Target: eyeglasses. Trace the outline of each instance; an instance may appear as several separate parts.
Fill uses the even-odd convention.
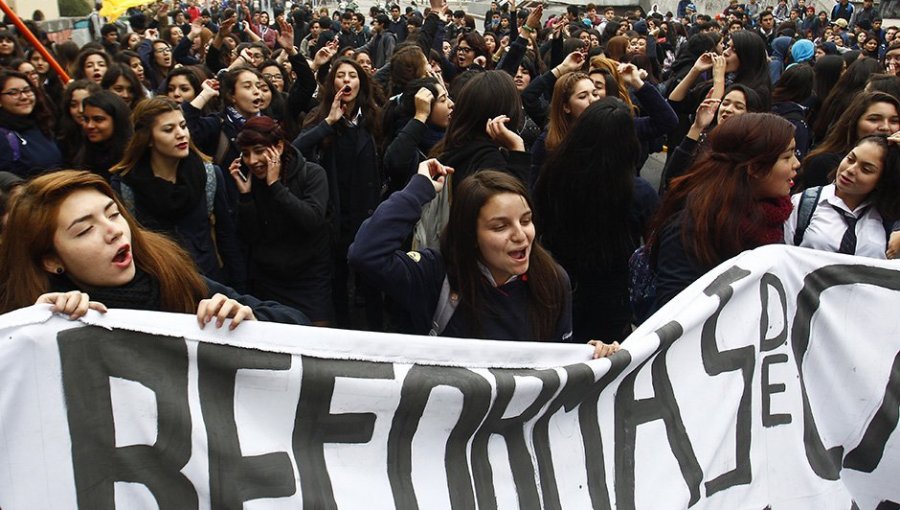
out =
[[[470,53],[474,51],[471,47],[457,47],[456,51],[459,53],[466,53],[466,54]]]
[[[172,49],[167,47],[163,47],[165,48],[159,48],[153,51],[155,52],[153,53],[162,54],[172,53]]]
[[[21,89],[11,89],[7,91],[1,92],[0,93],[5,96],[12,97],[25,96],[29,96],[34,94],[34,90],[30,87],[25,87]]]
[[[279,81],[283,81],[283,76],[280,74],[262,74],[263,78],[273,81],[277,80]]]

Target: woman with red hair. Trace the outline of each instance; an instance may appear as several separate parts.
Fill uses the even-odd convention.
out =
[[[783,227],[793,208],[789,196],[799,162],[796,157],[793,124],[773,114],[747,113],[727,120],[711,131],[707,143],[708,147],[685,176],[674,179],[657,214],[648,244],[657,272],[657,309],[705,273],[720,263],[744,251],[768,244],[783,243]]]
[[[54,311],[68,315],[73,319],[83,316],[89,308],[104,312],[107,306],[124,308],[196,314],[201,327],[216,318],[217,327],[221,327],[226,319],[231,318],[231,330],[245,320],[263,320],[307,325],[308,321],[300,312],[274,302],[264,302],[250,296],[239,296],[234,290],[202,276],[186,251],[168,237],[142,228],[103,178],[90,172],[69,170],[51,173],[36,178],[23,186],[15,199],[7,221],[8,233],[0,246],[0,313],[39,303],[53,304]]]

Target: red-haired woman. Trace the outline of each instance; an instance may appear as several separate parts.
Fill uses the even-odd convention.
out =
[[[732,118],[713,129],[708,137],[706,150],[686,175],[673,180],[656,217],[655,226],[648,243],[652,259],[656,260],[657,282],[657,309],[713,267],[745,250],[783,242],[783,227],[792,210],[789,196],[799,163],[795,156],[794,128],[789,121],[771,114],[749,113]]]
[[[263,320],[306,325],[307,319],[297,311],[274,302],[264,302],[249,296],[241,296],[231,289],[201,276],[188,254],[174,242],[163,235],[143,229],[130,214],[104,179],[87,171],[60,171],[37,177],[22,187],[8,218],[9,233],[0,245],[0,314],[36,303],[54,304],[54,311],[76,318],[84,315],[89,308],[105,311],[107,306],[124,308],[196,314],[201,327],[216,318],[216,326],[221,328],[226,318],[231,318],[231,330],[245,320]]]
[[[230,172],[240,193],[238,205],[238,234],[249,247],[249,278],[252,294],[265,299],[271,299],[301,310],[317,325],[327,326],[333,317],[331,294],[330,233],[326,215],[328,200],[328,184],[325,172],[319,165],[307,162],[301,153],[290,144],[279,124],[270,117],[253,117],[245,123],[235,141],[243,154],[231,163]]]

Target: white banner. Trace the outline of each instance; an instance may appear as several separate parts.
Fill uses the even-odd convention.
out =
[[[293,509],[297,508],[548,509],[896,509],[900,500],[900,265],[787,247],[769,247],[740,255],[703,277],[637,330],[613,358],[590,361],[590,346],[445,339],[247,323],[235,331],[200,329],[192,316],[115,310],[74,323],[51,315],[46,307],[32,307],[0,317],[0,503],[3,509]]]

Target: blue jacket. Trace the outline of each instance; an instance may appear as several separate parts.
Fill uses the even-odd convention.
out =
[[[405,189],[391,195],[360,228],[348,254],[350,265],[375,285],[392,297],[398,305],[409,313],[414,334],[426,334],[430,330],[446,271],[441,252],[429,249],[418,252],[404,253],[400,248],[422,214],[422,207],[435,197],[434,188],[425,176],[414,175]],[[503,340],[537,340],[531,330],[528,312],[528,278],[517,278],[496,288],[486,283],[478,294],[485,311],[476,318],[465,312],[462,305],[455,312],[443,332],[442,336],[469,337]],[[571,341],[571,291],[569,291],[552,341]],[[563,269],[559,268],[567,289],[571,289],[568,277]]]
[[[36,127],[21,131],[13,131],[0,126],[0,171],[7,171],[15,174],[23,178],[28,178],[39,174],[47,170],[60,168],[63,164],[63,160],[60,150],[54,141],[43,134],[41,130]]]

